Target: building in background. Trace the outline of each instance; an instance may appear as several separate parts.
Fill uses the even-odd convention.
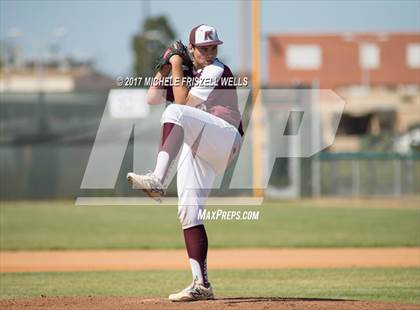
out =
[[[4,199],[75,197],[80,188],[80,183],[90,150],[98,129],[99,123],[103,114],[109,91],[115,84],[113,79],[96,71],[92,63],[66,58],[59,61],[50,60],[41,62],[28,61],[3,63],[0,73],[0,119],[1,127],[0,142],[1,152],[0,156],[1,170],[0,179],[8,182],[2,182],[0,197]]]
[[[3,66],[0,72],[0,92],[30,93],[43,92],[73,92],[89,90],[103,90],[112,88],[115,84],[113,79],[95,70],[92,63],[88,61],[84,62],[69,58],[58,61],[39,62],[29,61],[23,65],[17,66]]]
[[[384,132],[399,134],[405,133],[420,123],[420,33],[380,33],[313,34],[282,34],[268,36],[268,86],[272,88],[297,87],[311,87],[315,85],[323,89],[332,89],[346,100],[345,111],[340,124],[338,135],[331,149],[337,151],[357,151],[361,149],[359,136],[368,135],[378,135]]]

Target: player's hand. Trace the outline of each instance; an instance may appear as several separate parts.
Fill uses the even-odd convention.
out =
[[[172,66],[182,66],[183,62],[183,58],[181,56],[177,55],[174,55],[170,57],[169,62]]]
[[[168,76],[171,70],[171,64],[167,64],[163,66],[162,67],[159,71],[160,74],[165,77]]]
[[[159,55],[155,69],[159,70],[165,65],[169,64],[173,66],[178,64],[180,58],[183,61],[180,63],[191,69],[193,64],[188,51],[187,47],[179,40],[170,45],[166,49],[160,57]]]

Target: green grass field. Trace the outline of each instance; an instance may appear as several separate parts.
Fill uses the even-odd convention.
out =
[[[367,269],[316,269],[260,270],[210,271],[209,275],[218,297],[269,297],[330,298],[358,300],[397,301],[407,303],[420,303],[420,269],[410,268],[371,268]],[[16,298],[43,296],[146,296],[167,297],[168,294],[181,288],[191,281],[191,274],[186,271],[123,271],[117,272],[16,273],[1,274],[1,298]]]
[[[182,233],[176,213],[176,207],[166,206],[146,206],[76,207],[72,201],[2,202],[0,208],[1,250],[91,249],[119,249],[184,248]],[[414,247],[420,246],[420,209],[408,208],[354,208],[350,206],[351,200],[348,207],[313,207],[309,202],[301,203],[267,203],[260,207],[227,207],[226,210],[260,210],[260,219],[256,221],[208,221],[206,226],[211,248],[235,247],[392,247],[403,246]],[[219,207],[209,207],[210,211]]]
[[[420,247],[420,210],[416,208],[368,208],[353,208],[350,200],[348,205],[339,204],[325,207],[305,202],[266,203],[261,207],[227,207],[226,210],[260,210],[260,219],[256,221],[207,221],[210,248],[237,247],[396,247],[403,246]],[[0,234],[1,250],[95,249],[148,249],[185,248],[175,207],[120,207],[75,207],[72,201],[2,202],[0,209]],[[339,298],[343,299],[389,301],[420,303],[420,268],[352,268],[348,269],[290,269],[268,270],[209,270],[210,278],[219,297],[259,297]],[[69,272],[31,273],[0,273],[0,298],[23,298],[43,295],[52,296],[151,296],[164,297],[189,283],[191,279],[190,272],[186,270],[170,271]]]

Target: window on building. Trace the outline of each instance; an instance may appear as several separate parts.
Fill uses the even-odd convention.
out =
[[[412,44],[408,44],[406,48],[406,63],[409,68],[415,69],[419,69],[420,67],[420,44],[416,43],[410,43]]]
[[[361,68],[364,69],[375,69],[379,67],[380,61],[380,52],[379,48],[376,44],[370,43],[362,43],[359,47],[359,63]]]
[[[288,69],[295,70],[317,70],[321,68],[322,62],[321,48],[317,45],[288,45],[286,52],[286,64]]]
[[[369,125],[372,118],[372,114],[367,114],[359,116],[355,116],[347,114],[342,114],[339,125],[337,131],[337,135],[363,135],[368,133],[369,129]]]
[[[344,113],[341,117],[339,125],[337,131],[337,135],[356,135],[377,134],[388,131],[394,132],[397,117],[396,110],[389,109],[391,110],[383,110],[356,116]]]

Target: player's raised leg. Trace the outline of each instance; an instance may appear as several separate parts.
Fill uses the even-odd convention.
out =
[[[168,122],[163,122],[160,142],[159,145],[159,150],[154,171],[143,175],[139,175],[132,172],[128,173],[127,176],[128,181],[132,182],[134,188],[143,190],[150,197],[158,200],[163,196],[164,196],[167,184],[165,184],[166,178],[170,167],[177,155],[183,143],[184,137],[184,131],[182,127],[174,123]]]
[[[233,152],[238,151],[238,146],[235,147],[235,142],[240,140],[237,130],[223,120],[208,113],[192,107],[181,105],[173,104],[168,106],[162,116],[162,132],[156,164],[154,171],[144,175],[139,175],[132,172],[127,175],[128,180],[133,182],[133,188],[144,190],[150,197],[157,199],[164,195],[166,184],[168,171],[177,155],[181,147],[184,142],[192,148],[196,155],[211,164],[214,170],[218,173],[224,170]]]

